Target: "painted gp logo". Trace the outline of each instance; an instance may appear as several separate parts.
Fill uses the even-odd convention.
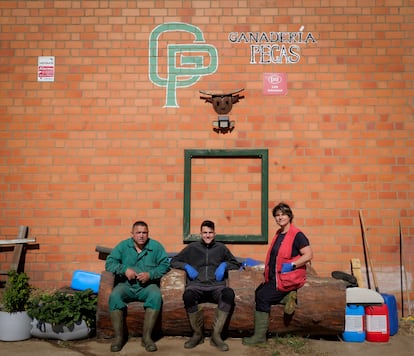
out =
[[[211,75],[218,69],[218,54],[217,50],[214,46],[205,44],[204,35],[198,27],[184,23],[174,22],[162,24],[154,28],[149,37],[149,79],[156,85],[166,88],[166,101],[164,107],[179,107],[176,98],[176,89],[182,87],[188,87],[199,81],[202,76]],[[188,32],[194,35],[195,39],[193,43],[183,44],[168,44],[167,49],[167,75],[164,79],[159,75],[158,58],[158,39],[163,33],[174,31]],[[205,56],[193,55],[193,53],[202,53],[203,51],[209,56],[209,65],[204,65]],[[179,57],[179,63],[176,62]]]

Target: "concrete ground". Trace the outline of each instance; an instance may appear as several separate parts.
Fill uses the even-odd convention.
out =
[[[414,353],[414,335],[400,335],[398,334],[391,337],[389,341],[385,343],[375,342],[351,343],[353,342],[340,342],[317,340],[311,340],[310,347],[316,352],[308,355],[325,355],[346,356],[353,355],[376,356],[382,355],[397,356],[412,356]]]
[[[69,341],[48,340],[32,338],[28,340],[16,342],[0,342],[0,355],[24,356],[45,355],[70,356],[102,356],[109,355],[116,356],[149,355],[140,344],[141,338],[131,338],[119,353],[110,353],[110,340],[98,340],[93,338],[85,340]],[[405,356],[413,355],[414,345],[414,335],[402,334],[398,333],[390,338],[389,342],[383,343],[370,342],[356,343],[337,341],[306,339],[305,349],[301,351],[301,355],[309,355],[322,356],[327,355],[344,356],[353,355],[376,356],[380,355]],[[210,345],[209,340],[193,349],[189,350],[183,348],[183,343],[188,339],[179,337],[165,337],[157,341],[158,351],[152,355],[165,356],[169,355],[180,356],[184,355],[203,356],[208,356],[220,354],[218,350]],[[288,356],[299,355],[289,346],[283,345],[279,346],[270,340],[266,347],[255,348],[242,345],[241,339],[233,338],[226,340],[230,349],[225,355],[251,356],[255,353],[259,353],[263,356],[272,355]]]

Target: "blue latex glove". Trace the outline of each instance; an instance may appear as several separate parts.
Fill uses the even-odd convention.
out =
[[[222,262],[217,268],[215,272],[215,276],[217,281],[222,281],[224,277],[225,272],[227,267],[227,263],[226,262]]]
[[[190,279],[191,280],[192,280],[196,279],[198,275],[198,271],[191,266],[192,265],[186,264],[184,267]]]
[[[282,264],[282,268],[281,272],[284,273],[292,271],[293,269],[292,263],[284,263]]]

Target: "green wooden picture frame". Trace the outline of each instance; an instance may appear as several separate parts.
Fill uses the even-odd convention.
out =
[[[268,243],[268,149],[256,149],[204,150],[190,149],[184,151],[184,188],[183,221],[183,240],[185,244],[199,239],[200,234],[191,234],[190,230],[191,214],[191,184],[192,160],[198,158],[256,158],[261,160],[261,230],[259,234],[246,234],[242,235],[220,234],[216,234],[216,241],[235,243],[264,244]]]

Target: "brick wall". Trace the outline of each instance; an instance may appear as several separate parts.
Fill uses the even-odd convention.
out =
[[[282,199],[294,208],[295,222],[310,238],[315,252],[313,265],[322,276],[334,270],[350,271],[350,258],[364,259],[358,211],[363,209],[372,258],[381,282],[380,289],[397,294],[400,290],[398,222],[402,223],[406,247],[406,265],[411,288],[414,223],[413,188],[413,122],[412,117],[413,79],[413,7],[405,0],[384,1],[376,7],[375,2],[304,1],[296,8],[291,1],[270,2],[228,1],[0,1],[0,234],[2,238],[14,238],[21,224],[29,225],[41,248],[27,252],[26,268],[34,284],[41,286],[67,285],[75,268],[100,272],[104,266],[94,250],[96,245],[112,246],[128,235],[133,222],[141,218],[149,223],[151,235],[163,242],[169,252],[183,248],[183,213],[184,149],[269,149],[269,237],[273,236],[276,227],[270,215],[271,208]],[[195,171],[198,193],[193,196],[192,232],[197,233],[201,218],[216,220],[218,233],[250,232],[258,230],[258,173],[254,165],[241,168],[235,163],[203,162]],[[229,117],[236,122],[234,130],[225,134],[214,132],[211,122],[218,118],[211,105],[201,100],[199,90],[223,93],[244,87],[244,99],[234,105]],[[311,33],[313,40],[306,43],[231,42],[230,33],[298,33],[303,25],[303,35]],[[263,95],[263,73],[287,73],[287,95]],[[263,260],[268,245],[231,244],[234,255]],[[38,56],[55,56],[55,80],[51,82],[38,81]],[[170,55],[166,46],[191,44],[190,51]],[[275,44],[293,50],[284,56],[273,46],[273,59],[265,49]],[[163,27],[157,38],[156,27],[172,22],[186,24],[184,29]],[[0,265],[8,265],[8,254],[0,253]],[[198,33],[184,31],[198,28],[205,41],[196,41]],[[192,75],[201,66],[208,68],[207,73]],[[176,60],[176,73],[168,63],[167,58]],[[191,57],[203,58],[202,65]]]

